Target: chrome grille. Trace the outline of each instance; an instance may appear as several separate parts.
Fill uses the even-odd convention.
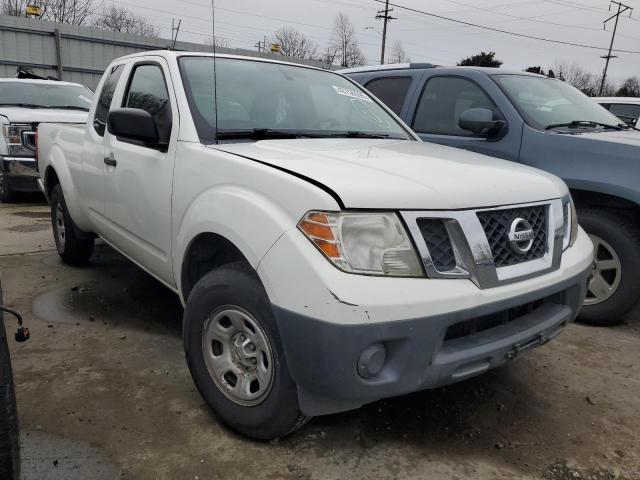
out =
[[[547,249],[547,208],[543,205],[512,209],[504,209],[478,212],[477,214],[488,241],[496,267],[502,267],[514,265],[543,257]],[[509,246],[508,234],[511,224],[517,218],[522,218],[530,224],[534,232],[533,242],[530,250],[523,254],[517,253]]]
[[[422,218],[417,220],[418,226],[426,244],[434,266],[439,271],[443,272],[453,270],[456,266],[456,260],[453,247],[446,228],[444,221],[439,219],[428,219]]]

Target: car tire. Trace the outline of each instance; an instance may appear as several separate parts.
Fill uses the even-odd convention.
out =
[[[0,479],[18,480],[20,475],[20,465],[19,432],[15,393],[9,350],[4,324],[3,313],[0,311]],[[0,290],[0,305],[2,302],[2,295]]]
[[[87,234],[80,236],[80,231],[73,221],[68,211],[61,186],[58,183],[53,189],[51,196],[51,219],[54,238],[58,253],[65,263],[72,265],[81,265],[87,263],[92,254],[94,246],[94,238]]]
[[[183,326],[184,347],[188,365],[197,388],[206,402],[217,417],[230,428],[246,436],[260,440],[268,440],[285,436],[301,427],[310,418],[303,415],[299,409],[296,383],[291,378],[268,297],[255,271],[245,262],[235,262],[215,269],[202,277],[193,288],[186,303]],[[250,340],[246,348],[256,356],[249,358],[244,356],[244,344]],[[257,364],[252,367],[252,359],[257,358]]]
[[[630,311],[640,298],[640,292],[634,277],[640,269],[640,230],[633,222],[623,215],[607,209],[580,209],[578,213],[578,222],[592,238],[596,260],[593,274],[590,280],[584,305],[578,317],[578,321],[588,324],[600,326],[610,326],[620,323],[624,315]]]
[[[0,172],[0,201],[3,203],[10,203],[16,200],[16,193],[12,188],[10,184],[9,180],[5,172]]]

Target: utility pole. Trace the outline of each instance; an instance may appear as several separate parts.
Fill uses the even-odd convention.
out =
[[[385,9],[377,11],[376,19],[383,19],[383,29],[381,51],[380,64],[383,65],[385,58],[385,49],[387,29],[387,25],[388,21],[398,18],[390,16],[390,12],[394,10],[389,8],[389,0],[385,0]]]
[[[606,56],[602,56],[606,61],[603,73],[602,80],[599,92],[599,96],[602,96],[605,84],[609,63],[611,58],[616,58],[618,57],[612,54],[613,46],[617,29],[619,17],[622,13],[629,11],[630,17],[633,8],[622,3],[617,1],[611,0],[609,8],[611,9],[611,4],[617,5],[617,13],[606,19],[603,23],[606,30],[606,24],[611,20],[615,18],[614,29],[613,29],[611,41],[608,53]]]

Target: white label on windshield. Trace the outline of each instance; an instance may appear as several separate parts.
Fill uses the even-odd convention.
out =
[[[349,89],[332,85],[332,87],[336,92],[339,95],[345,96],[359,100],[373,103],[373,100],[366,95],[361,91]]]
[[[92,100],[82,95],[79,95],[79,98],[87,102],[88,103],[92,103]]]

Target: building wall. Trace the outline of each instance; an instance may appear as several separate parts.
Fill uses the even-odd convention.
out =
[[[36,74],[54,77],[83,84],[95,90],[104,70],[112,60],[121,56],[141,51],[163,49],[168,47],[172,41],[167,39],[149,38],[64,24],[0,15],[0,78],[15,77],[17,65],[29,66]],[[326,64],[316,60],[303,60],[249,50],[219,47],[215,51],[222,53],[277,59],[326,68]],[[212,48],[201,44],[177,41],[175,46],[177,50],[196,51],[212,51]]]

